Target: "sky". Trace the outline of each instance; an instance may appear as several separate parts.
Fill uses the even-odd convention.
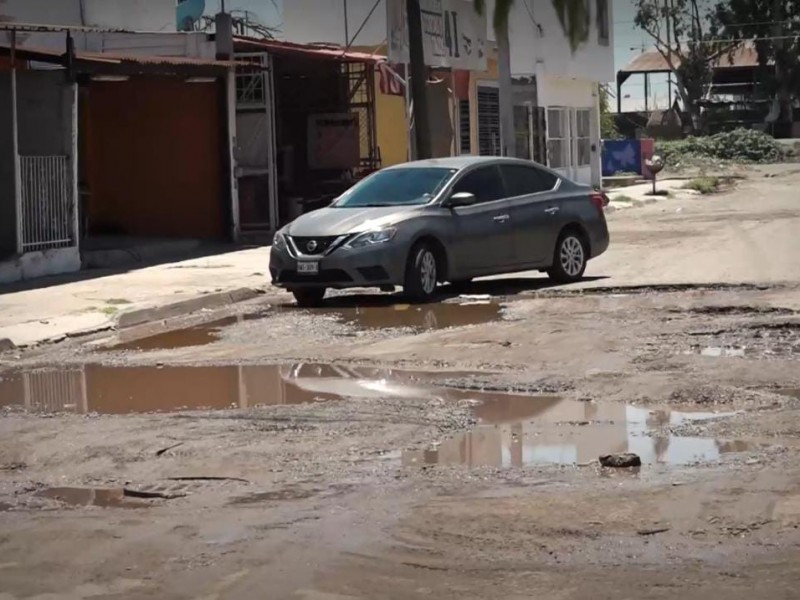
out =
[[[623,68],[644,49],[649,49],[653,47],[652,39],[633,23],[636,12],[633,0],[613,0],[614,18],[615,71]],[[622,87],[623,103],[623,111],[640,110],[644,109],[644,77],[640,75],[632,75]],[[665,75],[651,75],[650,108],[668,108],[668,90],[667,79]],[[611,89],[616,95],[616,86],[612,84]],[[673,96],[675,91],[673,87]]]
[[[634,25],[635,8],[633,0],[612,0],[614,11],[615,70],[621,69],[645,48],[653,47],[649,37]],[[292,0],[225,0],[227,10],[248,10],[258,15],[262,23],[279,27],[281,9],[283,2]],[[634,75],[623,85],[623,110],[638,110],[644,108],[644,76]],[[666,76],[651,76],[650,107],[667,108],[667,89]],[[206,12],[211,14],[219,9],[221,0],[206,0]],[[611,86],[614,93],[616,93],[615,86]],[[617,105],[614,101],[612,109]]]

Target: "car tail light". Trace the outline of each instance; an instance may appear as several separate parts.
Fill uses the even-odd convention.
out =
[[[593,205],[597,208],[600,213],[604,213],[604,208],[608,205],[609,201],[608,197],[604,193],[600,192],[595,192],[590,195],[590,199]]]

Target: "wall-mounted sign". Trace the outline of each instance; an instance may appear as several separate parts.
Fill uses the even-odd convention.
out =
[[[428,66],[481,71],[487,70],[487,20],[485,15],[479,15],[475,10],[472,0],[420,0],[425,61]],[[389,60],[394,63],[407,63],[409,59],[407,21],[405,0],[387,0],[387,31]]]
[[[330,114],[313,114],[308,117],[308,164],[311,169],[350,169],[358,166],[360,159],[360,145],[358,115],[354,113],[334,113]]]

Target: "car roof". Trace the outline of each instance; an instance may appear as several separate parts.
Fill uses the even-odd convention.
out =
[[[547,169],[548,168],[532,161],[507,157],[487,156],[460,155],[460,156],[438,158],[414,161],[400,164],[389,167],[387,169],[420,168],[437,168],[462,169],[476,165],[485,164],[519,164],[538,167]]]

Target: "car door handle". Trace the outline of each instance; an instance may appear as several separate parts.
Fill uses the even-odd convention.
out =
[[[557,213],[560,211],[560,207],[554,206],[556,207],[550,207],[546,208],[544,212],[545,212],[552,215]]]
[[[507,221],[510,219],[510,215],[506,214],[502,215],[499,215],[492,218],[496,222],[502,223]]]

